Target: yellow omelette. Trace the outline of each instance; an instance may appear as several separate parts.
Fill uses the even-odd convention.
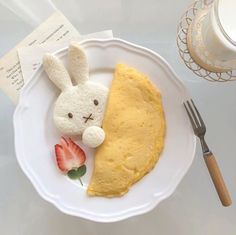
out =
[[[162,104],[161,95],[157,88],[153,85],[147,77],[136,70],[123,64],[118,64],[116,67],[111,87],[106,110],[103,122],[103,128],[106,134],[105,142],[97,148],[95,156],[94,171],[87,191],[88,195],[110,197],[120,196],[126,193],[133,184],[139,180],[154,167],[163,149],[164,145],[165,129],[166,130],[164,113]]]

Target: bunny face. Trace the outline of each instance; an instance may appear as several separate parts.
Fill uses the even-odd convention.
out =
[[[69,73],[60,60],[56,57],[47,53],[43,59],[43,66],[49,78],[61,91],[61,93],[55,103],[54,112],[54,121],[56,126],[63,134],[71,136],[82,135],[86,128],[94,126],[101,127],[108,94],[108,89],[102,85],[89,81],[88,82],[89,74],[88,64],[85,54],[78,43],[72,43],[69,47],[68,53],[69,67]],[[86,143],[89,143],[89,138],[92,136],[97,136],[92,134],[85,135]],[[103,140],[93,140],[93,145],[97,143],[101,144]],[[71,77],[77,85],[72,84]],[[93,128],[90,130],[98,130]],[[103,129],[99,132],[102,133]],[[103,137],[104,135],[98,135]]]
[[[54,121],[57,128],[63,133],[67,135],[81,135],[87,127],[94,126],[101,126],[102,122],[108,94],[108,89],[101,85],[90,82],[85,83],[77,86],[72,87],[61,93],[56,102],[54,110]]]

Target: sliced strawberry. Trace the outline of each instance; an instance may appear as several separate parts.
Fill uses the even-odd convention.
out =
[[[66,159],[62,146],[58,144],[56,144],[55,147],[55,151],[57,163],[58,166],[61,171],[66,172],[68,171],[66,167],[65,160]]]
[[[84,151],[75,143],[70,139],[67,140],[63,137],[61,137],[61,141],[60,139],[61,145],[56,143],[55,147],[55,151],[57,163],[59,168],[62,172],[66,173],[74,168],[77,168],[83,165],[86,159],[86,157]]]

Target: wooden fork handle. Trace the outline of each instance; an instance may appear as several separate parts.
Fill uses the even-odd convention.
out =
[[[211,177],[217,192],[223,206],[230,206],[232,203],[231,198],[222,176],[216,160],[213,154],[211,152],[211,154],[204,156],[205,162],[206,164]]]

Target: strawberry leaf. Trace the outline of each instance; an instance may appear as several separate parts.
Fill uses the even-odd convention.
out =
[[[80,166],[77,170],[78,178],[83,177],[81,176],[85,175],[86,171],[86,165],[84,165]]]
[[[78,169],[73,169],[69,171],[68,172],[67,174],[70,179],[74,179],[74,180],[79,178],[80,176],[78,171],[76,170]]]
[[[80,182],[81,186],[83,186],[83,182],[82,182],[81,178],[78,178]]]

